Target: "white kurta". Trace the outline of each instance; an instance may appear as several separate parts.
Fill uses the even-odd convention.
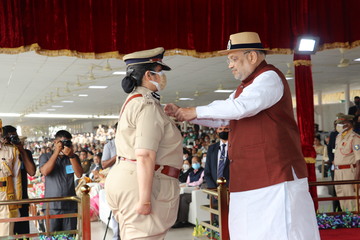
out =
[[[316,240],[320,239],[316,219],[314,205],[308,190],[308,183],[307,178],[297,179],[294,172],[294,180],[259,189],[241,192],[230,192],[229,220],[230,240]],[[224,100],[217,100],[206,106],[196,107],[197,117],[192,123],[213,127],[228,125],[230,120],[237,120],[253,116],[277,103],[283,95],[284,87],[280,77],[273,71],[266,71],[254,79],[253,83],[245,88],[239,97],[234,98],[235,92],[230,95],[228,99]]]

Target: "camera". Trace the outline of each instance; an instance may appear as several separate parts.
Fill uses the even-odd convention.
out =
[[[18,136],[16,135],[10,135],[9,138],[10,143],[13,143],[11,144],[17,145],[21,143],[21,142]]]
[[[62,140],[61,143],[62,141],[64,148],[65,146],[68,147],[72,147],[72,141],[70,140]]]

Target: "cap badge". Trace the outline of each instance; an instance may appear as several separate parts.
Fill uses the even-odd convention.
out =
[[[232,45],[231,40],[230,38],[227,45],[227,50],[230,50]]]

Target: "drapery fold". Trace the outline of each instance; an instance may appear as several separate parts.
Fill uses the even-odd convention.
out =
[[[290,54],[295,45],[297,37],[301,34],[312,34],[320,37],[320,49],[326,49],[340,47],[352,48],[360,45],[360,32],[358,28],[360,21],[357,15],[360,8],[360,0],[331,0],[331,4],[326,0],[309,1],[305,0],[266,0],[239,1],[235,0],[157,0],[156,2],[147,0],[106,0],[102,1],[90,0],[1,0],[0,5],[0,53],[12,54],[32,50],[44,55],[54,56],[63,55],[87,58],[100,58],[119,57],[130,52],[162,46],[168,50],[167,54],[177,54],[198,57],[209,57],[218,56],[217,51],[225,48],[230,34],[243,31],[254,31],[258,32],[265,47],[272,49],[277,53]]]
[[[313,84],[311,66],[311,59],[310,55],[302,55],[294,54],[295,78],[296,104],[297,118],[298,126],[300,133],[300,138],[302,147],[302,151],[307,165],[308,173],[308,178],[310,182],[316,182],[315,165],[316,153],[313,146],[314,138],[314,112],[313,89]],[[310,193],[313,198],[317,198],[317,192],[316,187],[310,187]],[[318,209],[318,204],[315,202],[315,208]]]

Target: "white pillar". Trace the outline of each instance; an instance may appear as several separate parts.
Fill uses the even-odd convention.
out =
[[[317,94],[318,100],[318,105],[319,113],[318,111],[319,117],[319,130],[324,130],[324,119],[323,115],[322,98],[322,93],[320,90]]]
[[[350,106],[350,85],[348,82],[345,86],[345,93],[344,91],[345,95],[344,93],[345,97],[345,109],[344,113],[347,114],[348,112],[348,110]]]

